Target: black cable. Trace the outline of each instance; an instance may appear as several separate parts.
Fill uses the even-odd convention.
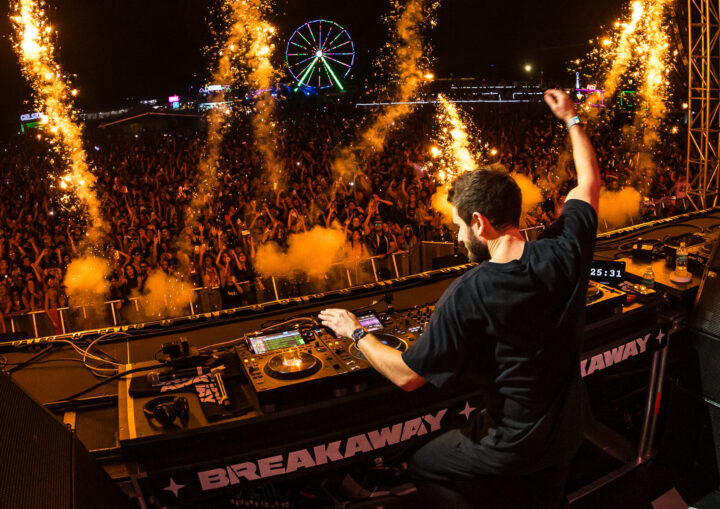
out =
[[[622,234],[615,238],[597,240],[596,244],[599,245],[605,246],[613,244],[617,242],[623,242],[627,236],[643,236],[655,231],[677,227],[687,227],[702,231],[704,229],[697,225],[686,223],[669,223],[667,224],[658,225],[647,230],[640,230],[640,229]]]
[[[302,316],[297,316],[286,319],[272,319],[265,322],[261,323],[260,332],[268,332],[272,330],[277,326],[285,324],[286,325],[292,325],[288,322],[297,322],[308,321],[314,325],[316,323],[315,319],[311,316],[304,316],[300,315]]]
[[[32,356],[27,360],[23,361],[7,371],[7,374],[11,375],[15,372],[21,369],[36,360],[47,354],[52,349],[54,345],[50,344],[44,349]]]
[[[58,358],[52,358],[34,362],[33,365],[38,366],[48,363],[55,362],[76,362],[81,363],[87,367],[81,358],[65,357]],[[21,362],[6,362],[3,367],[6,366],[16,366],[23,363]],[[112,365],[108,363],[102,365],[108,365]],[[0,364],[2,364],[1,360]]]
[[[371,308],[373,308],[377,305],[383,302],[387,302],[387,294],[384,294],[382,297],[373,301],[369,304],[368,305],[356,308],[353,309],[354,312],[361,311]]]
[[[135,368],[122,372],[116,374],[99,382],[88,388],[70,396],[62,400],[57,400],[48,404],[55,404],[73,400],[106,384],[115,380],[123,377],[132,373],[143,371],[147,371],[166,366],[160,363],[153,365]]]

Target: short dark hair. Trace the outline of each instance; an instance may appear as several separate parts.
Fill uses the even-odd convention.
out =
[[[465,172],[456,178],[450,187],[448,194],[448,200],[457,210],[458,215],[467,225],[471,223],[473,213],[477,212],[486,217],[495,229],[502,230],[508,227],[518,227],[521,213],[522,199],[521,190],[510,174],[501,167],[493,166]]]

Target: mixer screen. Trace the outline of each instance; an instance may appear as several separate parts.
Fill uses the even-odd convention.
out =
[[[358,315],[357,317],[362,327],[364,327],[367,331],[371,332],[379,330],[383,328],[383,326],[378,317],[373,313],[365,313],[367,314]]]
[[[279,333],[249,338],[249,344],[252,351],[256,354],[262,354],[270,351],[304,345],[305,342],[300,332],[292,330],[293,331],[284,331]]]

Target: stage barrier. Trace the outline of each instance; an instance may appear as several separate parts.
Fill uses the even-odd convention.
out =
[[[450,255],[456,250],[454,243],[442,242],[422,242],[408,250],[382,256],[375,256],[354,261],[334,264],[326,273],[310,276],[300,273],[289,276],[275,276],[262,279],[262,287],[249,283],[241,284],[243,291],[241,295],[228,295],[218,287],[194,289],[195,299],[171,313],[164,312],[162,316],[149,315],[143,308],[143,296],[131,297],[125,301],[119,300],[107,301],[100,305],[88,305],[58,308],[56,324],[43,309],[18,316],[9,316],[4,319],[5,331],[29,338],[43,337],[146,322],[152,320],[196,315],[261,303],[269,303],[289,298],[355,287],[390,279],[395,279],[430,270],[434,258]]]

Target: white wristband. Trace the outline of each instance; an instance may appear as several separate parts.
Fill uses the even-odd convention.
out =
[[[572,118],[566,121],[566,127],[568,130],[572,127],[579,124],[581,125],[582,123],[581,119],[577,115]]]

